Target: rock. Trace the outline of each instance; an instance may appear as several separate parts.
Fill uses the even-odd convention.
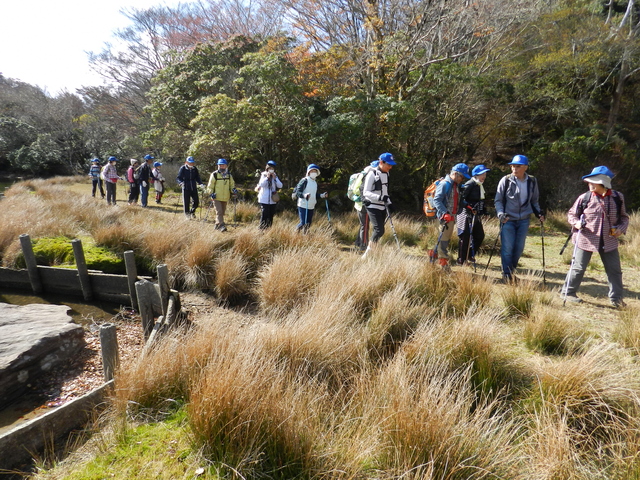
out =
[[[0,303],[0,405],[7,405],[21,397],[26,390],[37,383],[39,376],[47,372],[56,366],[62,364],[79,352],[85,344],[83,328],[75,323],[67,313],[71,307],[60,305],[34,304],[22,306]]]

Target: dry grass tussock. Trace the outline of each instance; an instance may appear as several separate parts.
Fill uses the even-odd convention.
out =
[[[640,213],[636,212],[629,215],[630,220],[627,233],[621,240],[619,249],[621,258],[623,262],[638,266],[640,265],[640,234],[637,233],[640,232]]]

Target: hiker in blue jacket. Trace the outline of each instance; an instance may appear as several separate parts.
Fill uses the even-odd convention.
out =
[[[105,192],[103,188],[103,183],[100,175],[102,167],[101,167],[99,158],[93,158],[91,166],[88,174],[92,180],[92,197],[95,197],[96,193],[96,189],[99,187],[101,198],[105,199]]]
[[[534,177],[527,174],[529,159],[523,155],[515,155],[510,163],[512,173],[503,177],[498,185],[494,203],[498,217],[501,223],[500,231],[501,249],[502,277],[505,282],[513,280],[513,276],[524,249],[532,212],[543,224],[544,220],[539,203],[539,190],[537,181]]]
[[[189,218],[195,218],[195,213],[199,205],[199,199],[198,186],[204,187],[204,184],[201,179],[193,157],[189,156],[186,160],[184,165],[180,167],[177,177],[177,182],[182,188],[183,205],[185,215]]]
[[[440,239],[435,249],[430,252],[432,262],[437,258],[440,266],[445,270],[449,270],[449,260],[448,247],[454,228],[456,215],[461,211],[464,203],[460,186],[463,181],[471,178],[469,171],[469,167],[463,163],[458,163],[452,167],[450,174],[446,176],[437,186],[433,201],[437,211],[436,214],[441,223],[443,230],[439,237]]]

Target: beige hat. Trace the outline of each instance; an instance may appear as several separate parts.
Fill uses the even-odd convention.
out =
[[[584,178],[584,181],[590,183],[599,184],[603,185],[606,189],[611,189],[611,178],[608,176],[603,174],[599,174],[597,175],[591,176]]]

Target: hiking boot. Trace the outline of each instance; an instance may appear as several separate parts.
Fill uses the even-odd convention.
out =
[[[458,258],[456,262],[457,264],[458,265],[463,266],[465,262],[462,258]]]
[[[224,225],[223,225],[219,227],[219,230],[222,232],[226,232],[227,230],[226,226]]]
[[[578,304],[583,302],[583,300],[576,295],[574,294],[567,294],[566,297],[566,301],[569,302]],[[564,296],[562,293],[561,295],[564,302]]]
[[[444,272],[451,272],[451,268],[449,265],[449,260],[445,258],[439,258],[438,261],[438,263],[441,267]]]
[[[613,308],[618,309],[619,309],[623,308],[627,306],[625,302],[621,299],[611,299],[610,302]]]

